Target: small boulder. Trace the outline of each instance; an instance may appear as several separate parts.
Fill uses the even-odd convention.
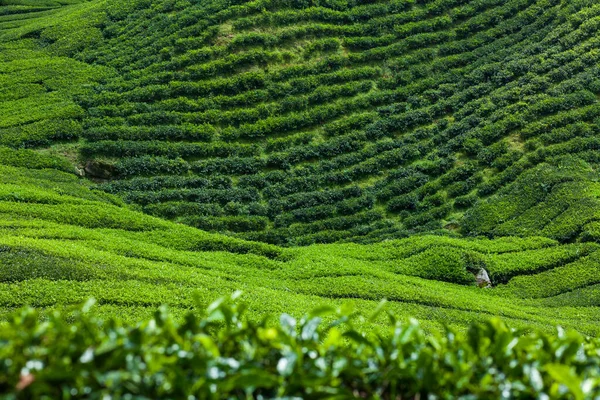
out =
[[[95,160],[91,160],[86,163],[84,170],[86,175],[94,178],[108,180],[116,175],[116,167],[109,163],[101,161]]]
[[[480,268],[476,275],[476,282],[479,288],[490,288],[492,285],[491,281],[487,272],[484,268]]]

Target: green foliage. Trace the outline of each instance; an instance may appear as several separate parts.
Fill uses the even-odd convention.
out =
[[[47,155],[38,153],[31,150],[15,150],[8,147],[0,146],[0,165],[12,166],[33,169],[44,169],[49,168],[71,172],[73,168],[72,164],[63,158],[56,156]]]
[[[471,325],[466,335],[458,335],[451,328],[436,336],[428,336],[414,319],[404,323],[390,314],[390,320],[380,334],[366,333],[354,326],[358,316],[347,309],[320,308],[299,320],[282,313],[278,323],[248,320],[243,314],[245,307],[221,298],[201,313],[190,313],[179,323],[162,307],[152,318],[133,326],[125,326],[113,319],[104,322],[89,316],[90,301],[67,320],[60,313],[52,314],[46,322],[39,322],[39,314],[31,309],[23,309],[13,314],[8,323],[0,327],[0,360],[0,393],[11,398],[127,398],[133,396],[147,398],[189,398],[292,397],[387,398],[424,396],[446,398],[535,397],[593,399],[600,394],[600,359],[598,355],[599,342],[572,332],[559,331],[554,335],[513,330],[497,319]],[[372,318],[382,311],[380,306]]]
[[[548,238],[463,239],[429,235],[362,245],[343,243],[287,249],[207,232],[188,226],[158,219],[132,210],[116,197],[94,189],[93,185],[70,174],[49,169],[37,170],[4,166],[0,170],[0,310],[28,305],[59,310],[92,296],[99,300],[98,316],[119,316],[129,322],[148,317],[153,307],[167,303],[179,317],[193,305],[195,291],[205,300],[242,288],[252,295],[247,299],[253,316],[286,312],[298,317],[307,310],[324,303],[339,306],[349,304],[365,312],[383,297],[391,300],[390,308],[401,317],[417,316],[429,331],[439,331],[441,319],[463,331],[472,320],[483,320],[485,312],[502,316],[514,326],[525,327],[533,325],[546,330],[557,324],[598,335],[598,311],[593,300],[580,307],[576,316],[569,311],[584,300],[574,297],[561,305],[543,306],[553,296],[563,296],[573,290],[592,290],[597,281],[597,245],[562,245]],[[377,234],[399,228],[382,224],[380,212],[354,214],[277,228],[263,229],[268,219],[260,214],[269,210],[250,206],[244,201],[233,201],[230,179],[165,176],[156,180],[141,178],[107,183],[107,191],[132,193],[156,185],[197,187],[188,189],[223,194],[223,202],[216,208],[199,203],[197,208],[187,209],[191,224],[221,224],[214,228],[243,238],[259,234],[269,235],[284,229],[283,237],[292,234],[301,245],[337,241],[366,233],[352,230],[357,216]],[[340,191],[317,192],[291,197],[292,203],[273,202],[274,210],[284,207],[311,206],[327,199],[335,205],[340,197],[350,202],[365,198],[359,186]],[[482,290],[474,285],[473,271],[482,265],[489,272],[495,288]],[[148,203],[149,210],[158,214],[171,212],[158,206],[186,207],[193,202]],[[0,311],[0,319],[8,315]],[[381,326],[381,320],[371,327]]]
[[[464,227],[466,232],[475,235],[512,235],[527,236],[539,234],[563,241],[572,241],[576,239],[585,225],[595,220],[600,209],[599,190],[593,169],[589,164],[570,157],[558,159],[552,164],[541,164],[523,174],[512,184],[504,188],[496,195],[472,208],[466,213]]]
[[[504,194],[505,188],[543,163],[568,155],[588,162],[593,169],[597,163],[600,76],[597,26],[598,8],[585,0],[562,2],[555,0],[401,2],[309,1],[288,3],[277,0],[223,2],[216,1],[86,1],[11,2],[0,7],[0,62],[5,72],[0,77],[0,144],[12,147],[47,147],[65,141],[76,141],[77,162],[109,158],[121,172],[116,182],[101,186],[158,216],[211,230],[282,245],[294,245],[341,241],[374,241],[425,232],[452,234],[458,231],[491,236],[541,234],[567,242],[581,239],[586,225],[595,221],[596,203],[590,196],[541,229],[536,210],[514,220],[507,210],[523,199],[515,192]],[[229,192],[203,194],[199,187],[160,186],[164,176],[191,182],[198,178],[214,179],[223,175],[230,179]],[[504,195],[511,204],[494,219],[470,210],[494,195]],[[109,189],[156,176],[162,176],[156,184],[142,186],[130,193]],[[331,201],[327,192],[339,192],[360,185],[362,195]],[[223,210],[228,195],[248,209],[242,213]],[[556,216],[569,196],[554,194],[562,198],[541,213]],[[316,194],[309,206],[295,200],[298,196]],[[580,193],[585,186],[567,186],[555,189]],[[556,171],[540,176],[553,186]],[[487,226],[474,226],[474,218]]]
[[[419,276],[424,278],[464,284],[472,284],[474,281],[473,276],[470,270],[473,266],[469,262],[465,262],[466,254],[461,250],[450,247],[432,247],[424,251],[407,259],[400,264],[396,272],[410,275]]]
[[[54,397],[212,397],[214,388],[231,397],[423,397],[503,397],[598,398],[597,344],[573,333],[554,336],[529,332],[537,328],[547,332],[559,325],[598,337],[599,297],[600,188],[597,177],[600,124],[599,7],[590,0],[366,1],[286,1],[10,0],[0,4],[0,321],[0,362],[0,390],[11,398]],[[418,317],[423,326],[390,324],[381,315],[370,320],[330,314],[300,320],[298,331],[289,330],[293,320],[322,303],[369,312],[383,297],[396,318]],[[191,308],[241,288],[248,293],[249,320],[221,304],[202,317],[186,316]],[[83,315],[53,316],[92,296],[99,300],[92,315],[145,322],[133,328]],[[93,184],[75,176],[90,159],[116,166],[112,180]],[[480,290],[473,282],[481,267],[489,273],[493,287]],[[172,308],[172,320],[159,313],[153,322],[147,320],[161,303]],[[264,324],[262,317],[287,312],[281,325]],[[44,309],[9,317],[9,310],[26,305]],[[488,315],[497,315],[521,330],[513,332]],[[347,325],[329,326],[340,317]]]

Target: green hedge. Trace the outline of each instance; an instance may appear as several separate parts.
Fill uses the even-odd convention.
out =
[[[156,312],[154,318],[134,326],[125,326],[117,321],[99,321],[87,313],[93,301],[67,318],[55,312],[41,322],[39,311],[23,309],[15,313],[0,329],[0,396],[9,399],[47,398],[132,399],[304,398],[308,399],[331,398],[339,399],[358,398],[388,399],[409,398],[513,398],[594,399],[600,397],[600,341],[559,329],[557,335],[513,330],[497,319],[471,325],[465,335],[448,328],[443,334],[429,335],[413,319],[406,323],[389,314],[389,325],[378,334],[366,333],[355,327],[358,316],[350,310],[335,310],[323,307],[298,320],[286,314],[280,315],[279,322],[251,321],[243,316],[244,306],[222,298],[208,307],[204,313],[189,313],[182,322],[176,322],[163,307]],[[370,318],[381,319],[382,304]]]

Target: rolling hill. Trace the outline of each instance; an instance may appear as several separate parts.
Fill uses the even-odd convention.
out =
[[[493,398],[598,399],[600,389],[600,233],[600,3],[591,0],[0,0],[0,398],[320,398]]]
[[[349,304],[369,311],[385,296],[398,316],[420,318],[427,329],[436,330],[444,323],[461,328],[497,314],[514,326],[550,330],[558,324],[598,336],[600,313],[600,188],[598,178],[600,5],[586,0],[450,0],[158,1],[136,0],[49,1],[3,0],[0,9],[0,316],[26,304],[60,310],[94,296],[99,302],[98,313],[134,322],[166,303],[179,315],[201,303],[241,288],[255,317],[285,311],[297,315],[322,303]],[[493,288],[476,288],[473,275],[482,267],[488,271]]]
[[[217,296],[241,290],[254,318],[283,312],[299,315],[322,304],[349,305],[368,314],[383,297],[390,301],[389,308],[401,317],[417,317],[428,330],[439,330],[442,324],[462,328],[475,321],[485,321],[491,316],[501,316],[514,327],[536,327],[550,332],[556,324],[577,329],[591,335],[598,335],[599,298],[598,273],[600,246],[594,243],[564,244],[544,237],[484,239],[466,239],[426,235],[374,244],[333,244],[286,248],[209,233],[133,211],[119,199],[92,188],[72,174],[46,169],[38,170],[5,166],[1,168],[0,209],[2,220],[0,227],[0,306],[4,317],[23,305],[64,310],[91,297],[97,298],[96,312],[105,317],[117,316],[131,323],[149,316],[162,304],[167,304],[176,315],[181,315],[201,304],[208,304]],[[496,286],[492,289],[479,289],[469,271],[484,264]]]
[[[102,187],[151,214],[204,229],[279,245],[302,245],[342,241],[374,242],[442,229],[477,235],[483,232],[461,219],[478,201],[489,198],[541,163],[557,166],[563,156],[576,156],[592,165],[596,162],[600,86],[598,64],[598,7],[589,2],[486,1],[296,2],[264,1],[235,4],[214,2],[165,4],[132,11],[126,19],[111,18],[102,31],[102,44],[79,52],[77,59],[112,68],[116,73],[79,102],[83,110],[81,156],[86,160],[100,160],[115,168],[107,172],[117,177]],[[577,237],[592,217],[569,231],[558,228],[550,237]],[[562,207],[554,216],[576,212]],[[535,207],[538,197],[523,207]]]

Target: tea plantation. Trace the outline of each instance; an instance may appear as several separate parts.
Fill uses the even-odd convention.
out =
[[[0,0],[0,398],[388,398],[600,398],[600,305],[600,3],[591,0]],[[241,290],[241,298],[207,305]],[[484,270],[490,281],[478,286],[475,277]],[[92,297],[96,305],[76,311]]]

